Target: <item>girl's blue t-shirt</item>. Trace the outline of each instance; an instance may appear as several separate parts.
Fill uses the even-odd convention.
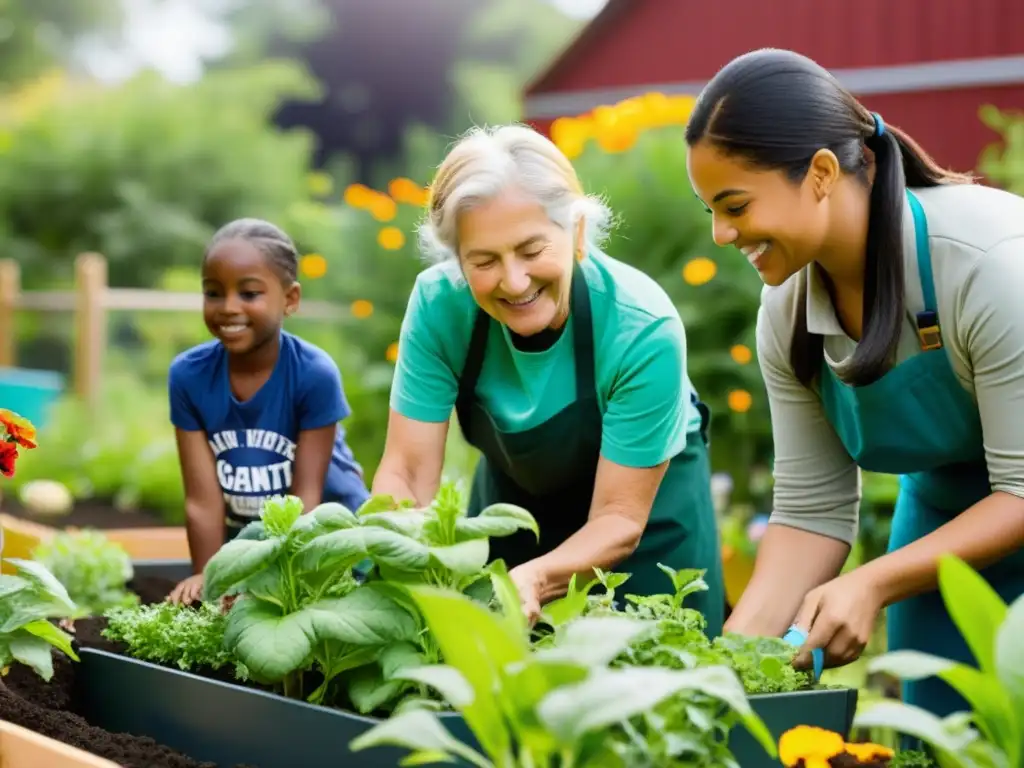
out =
[[[361,470],[345,440],[345,431],[339,422],[352,413],[344,394],[340,372],[333,360],[320,348],[282,330],[278,360],[270,377],[251,399],[241,402],[231,393],[226,350],[217,339],[186,350],[174,359],[169,370],[170,421],[180,430],[204,432],[215,457],[217,475],[229,517],[240,521],[257,519],[265,499],[290,492],[296,448],[300,432],[337,424],[337,435],[325,481],[322,501],[336,501],[355,511],[369,496]]]

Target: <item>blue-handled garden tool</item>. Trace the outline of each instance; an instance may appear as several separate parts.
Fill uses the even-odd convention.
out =
[[[799,648],[806,642],[807,637],[807,633],[796,626],[791,626],[787,632],[783,637],[784,641]],[[823,649],[816,648],[812,650],[812,658],[814,678],[816,682],[819,680],[823,671],[824,659]]]

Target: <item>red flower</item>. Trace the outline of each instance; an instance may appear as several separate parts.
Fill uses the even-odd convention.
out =
[[[27,419],[9,410],[0,409],[0,424],[6,431],[10,439],[27,449],[37,448],[36,437],[36,430],[33,424]]]
[[[14,476],[15,462],[18,456],[18,444],[14,442],[5,441],[0,443],[0,474],[9,478]]]

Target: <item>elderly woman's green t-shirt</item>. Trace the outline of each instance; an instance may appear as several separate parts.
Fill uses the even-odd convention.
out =
[[[700,428],[700,414],[691,402],[692,387],[687,373],[686,338],[679,314],[664,290],[649,276],[598,251],[580,263],[590,294],[595,350],[595,374],[598,402],[603,417],[601,455],[614,463],[637,468],[656,466],[680,453],[686,446],[688,433]],[[441,422],[449,420],[458,394],[458,381],[467,353],[478,308],[457,263],[445,262],[426,269],[417,278],[402,325],[396,371],[390,397],[391,408],[407,418],[425,422]],[[523,432],[548,420],[575,400],[574,319],[571,313],[564,332],[549,349],[528,353],[515,348],[506,326],[493,322],[475,395],[503,432]]]

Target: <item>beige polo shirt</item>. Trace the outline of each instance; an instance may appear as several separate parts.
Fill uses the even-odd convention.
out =
[[[960,382],[979,405],[987,465],[993,489],[1024,497],[1024,198],[978,184],[914,190],[927,217],[935,288],[945,350]],[[824,285],[812,264],[779,287],[764,287],[757,323],[757,351],[770,402],[775,452],[773,521],[849,542],[855,539],[860,501],[860,472],[825,415],[819,395],[798,383],[788,359],[796,304],[801,285],[806,282],[808,330],[823,335],[826,362],[835,369],[852,355],[857,344],[843,332]],[[917,263],[913,219],[909,203],[905,203],[904,226],[905,289],[907,317],[898,350],[898,362],[921,352],[913,316],[924,307]]]

